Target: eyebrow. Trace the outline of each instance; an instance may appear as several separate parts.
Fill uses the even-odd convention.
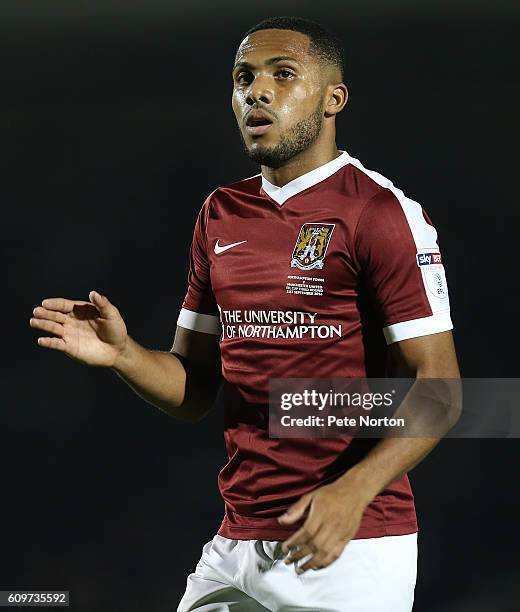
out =
[[[294,58],[290,56],[275,56],[265,61],[265,65],[272,65],[281,62],[286,61],[290,61],[300,65],[300,62]],[[233,72],[238,68],[245,68],[250,69],[254,68],[253,64],[246,61],[238,61],[233,67]]]

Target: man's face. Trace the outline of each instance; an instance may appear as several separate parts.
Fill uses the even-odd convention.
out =
[[[317,139],[323,124],[323,111],[324,85],[323,68],[317,59],[309,53],[310,39],[304,34],[287,30],[269,29],[252,33],[239,46],[233,71],[233,86],[232,105],[244,145],[249,157],[258,163],[275,168],[281,166],[292,157],[305,150]]]

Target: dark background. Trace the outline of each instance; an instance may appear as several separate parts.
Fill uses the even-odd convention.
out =
[[[178,6],[171,2],[48,1],[4,2],[0,3],[0,119],[3,156],[0,184],[5,272],[2,293],[3,394],[2,399],[0,589],[70,589],[74,611],[174,611],[204,543],[214,536],[223,515],[215,479],[225,460],[220,407],[197,426],[178,422],[139,399],[110,371],[85,367],[36,345],[37,334],[28,324],[33,307],[52,295],[86,300],[92,288],[106,294],[122,311],[132,336],[147,347],[169,350],[185,288],[189,246],[195,217],[206,195],[218,186],[258,172],[242,152],[230,105],[232,60],[243,31],[264,17],[290,13],[317,19],[339,32],[345,44],[350,102],[339,121],[338,146],[386,176],[426,208],[438,230],[449,281],[454,329],[462,373],[467,377],[517,377],[518,313],[518,181],[519,5],[512,2],[403,2],[347,1],[241,3],[236,0]],[[519,609],[519,440],[445,440],[411,475],[421,525],[416,612],[512,612]]]

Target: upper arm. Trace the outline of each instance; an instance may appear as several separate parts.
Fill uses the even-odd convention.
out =
[[[183,402],[177,410],[178,415],[182,411],[184,417],[190,420],[198,420],[210,410],[216,398],[222,378],[221,373],[221,361],[219,343],[219,336],[177,326],[173,345],[170,351],[182,362],[186,375]]]
[[[219,336],[214,334],[197,331],[185,328],[177,325],[174,341],[170,352],[178,356],[186,367],[201,372],[203,376],[207,378],[208,382],[220,378],[221,372],[221,360],[219,342]]]
[[[383,189],[366,204],[359,221],[355,236],[356,252],[362,278],[368,293],[371,297],[387,342],[392,360],[392,374],[415,377],[456,378],[460,376],[451,329],[452,325],[447,283],[437,238],[437,233],[428,216],[418,203],[408,198],[399,189]]]
[[[212,373],[220,366],[219,338],[221,333],[220,315],[217,302],[212,287],[206,233],[210,197],[208,197],[201,209],[196,220],[190,252],[189,267],[187,278],[187,288],[177,321],[177,327],[172,351],[180,356],[188,363]]]
[[[453,338],[451,330],[438,333],[407,339],[390,345],[390,352],[394,366],[394,373],[403,377],[408,376],[420,378],[460,378],[460,373]]]
[[[366,204],[360,216],[355,235],[355,250],[361,281],[372,301],[388,345],[410,339],[438,334],[452,329],[447,283],[437,238],[437,233],[426,213],[418,203],[406,197],[400,190],[387,188],[380,191]]]
[[[192,330],[177,326],[173,343],[170,353],[174,355],[181,361],[186,377],[184,381],[184,394],[180,405],[175,408],[175,416],[182,420],[194,422],[203,417],[212,407],[218,392],[221,381],[221,369],[219,339],[216,335]]]
[[[221,326],[217,302],[212,290],[206,233],[206,228],[210,198],[207,198],[199,213],[194,230],[190,253],[187,289],[178,318],[175,336],[171,351],[182,361],[186,374],[185,393],[184,404],[193,411],[203,414],[211,408],[221,381],[221,360],[219,342]]]

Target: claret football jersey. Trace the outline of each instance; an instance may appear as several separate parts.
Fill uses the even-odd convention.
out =
[[[225,503],[225,515],[218,534],[233,539],[284,540],[304,522],[282,528],[276,519],[304,494],[333,481],[366,455],[377,440],[346,438],[269,438],[269,378],[306,378],[385,377],[387,373],[387,345],[407,339],[452,329],[446,279],[436,232],[425,210],[381,174],[367,169],[344,150],[335,159],[277,188],[260,174],[215,190],[204,202],[197,219],[192,242],[187,292],[176,324],[181,327],[219,336],[222,362],[225,441],[229,460],[218,475],[219,487]],[[356,539],[417,532],[414,500],[406,474],[381,491],[366,510]]]

